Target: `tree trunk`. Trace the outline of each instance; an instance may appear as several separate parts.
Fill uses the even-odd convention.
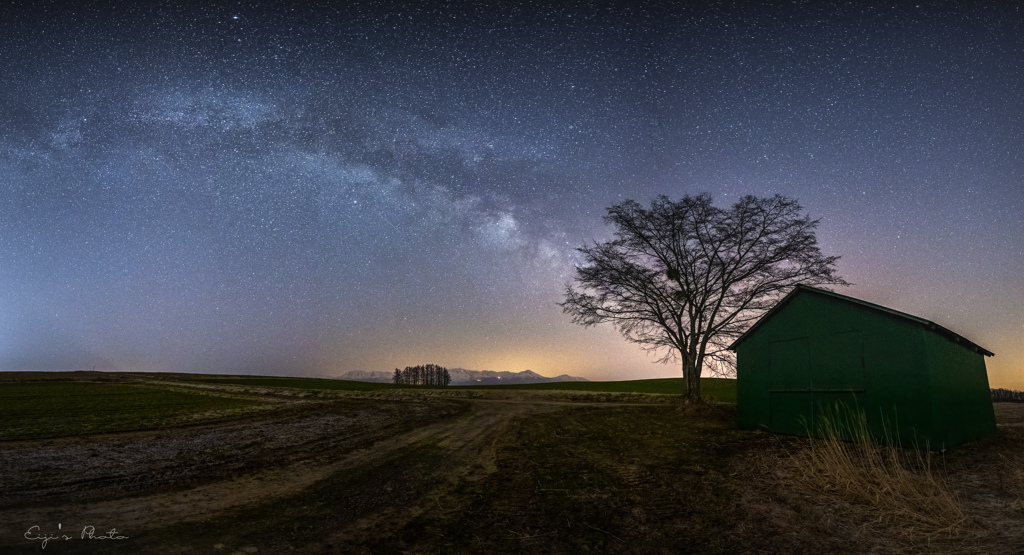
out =
[[[690,388],[691,400],[698,402],[702,402],[701,390],[700,373],[695,364],[691,369],[691,378],[692,384]]]
[[[682,366],[684,381],[684,403],[699,402],[701,401],[699,373],[693,360],[685,354],[682,357]]]

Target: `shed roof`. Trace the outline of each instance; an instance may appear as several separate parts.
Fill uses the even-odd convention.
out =
[[[913,322],[950,339],[959,344],[973,351],[986,356],[994,356],[994,354],[958,334],[931,321],[875,304],[820,288],[799,284],[781,300],[729,346],[729,350],[735,350],[738,345],[751,335],[765,322],[797,295],[803,292],[820,294],[859,305],[895,316]]]

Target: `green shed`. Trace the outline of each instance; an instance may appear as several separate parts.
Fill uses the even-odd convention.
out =
[[[853,407],[863,413],[873,437],[895,439],[902,445],[939,449],[950,447],[994,431],[996,426],[984,358],[994,354],[950,330],[924,319],[823,289],[798,285],[730,346],[737,356],[737,423],[743,429],[765,428],[778,433],[804,435],[817,428],[820,418],[839,407]]]

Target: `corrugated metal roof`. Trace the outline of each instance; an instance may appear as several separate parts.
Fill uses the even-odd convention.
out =
[[[931,321],[879,305],[837,293],[825,289],[797,284],[794,289],[781,300],[729,346],[729,350],[735,350],[736,346],[747,338],[775,313],[785,305],[796,295],[802,292],[812,292],[828,296],[890,314],[916,323],[934,332],[944,336],[969,349],[985,356],[994,356],[994,354],[958,334]]]

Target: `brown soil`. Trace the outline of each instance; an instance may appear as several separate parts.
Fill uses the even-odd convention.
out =
[[[41,553],[40,541],[25,540],[25,531],[36,524],[42,533],[60,536],[70,530],[74,540],[51,540],[44,553],[174,553],[383,552],[400,545],[403,552],[461,552],[469,545],[495,549],[487,538],[471,538],[459,544],[446,535],[465,524],[479,507],[496,507],[512,523],[539,497],[562,495],[563,485],[533,484],[533,493],[522,491],[524,473],[551,463],[535,462],[522,422],[546,415],[556,440],[590,442],[583,428],[560,431],[561,416],[582,410],[622,409],[623,403],[563,402],[525,394],[494,399],[478,398],[365,399],[349,396],[289,400],[291,408],[246,420],[145,432],[0,444],[0,553]],[[901,531],[899,522],[808,489],[797,481],[791,457],[803,447],[801,440],[732,430],[727,409],[708,415],[678,415],[706,420],[686,436],[726,465],[716,470],[697,464],[673,469],[643,461],[643,454],[605,453],[617,485],[592,490],[590,503],[635,506],[624,515],[653,529],[669,521],[683,534],[692,521],[709,536],[722,535],[721,552],[780,553],[824,551],[840,553],[1024,553],[1024,404],[997,403],[1000,434],[942,457],[946,479],[962,500],[972,521],[953,537]],[[724,522],[701,521],[698,507],[670,505],[664,494],[693,475],[708,480],[710,496],[721,485],[731,499]],[[600,537],[593,552],[644,552],[644,541],[596,520],[571,533]],[[574,551],[578,548],[546,548],[547,531],[493,530],[494,534],[544,552]],[[105,534],[112,526],[129,539],[80,541],[79,533],[88,524]],[[397,543],[380,542],[389,537],[418,538]]]
[[[563,408],[571,403],[498,400],[454,401],[428,398],[421,402],[340,398],[313,403],[302,401],[294,411],[260,419],[155,431],[48,440],[5,443],[0,451],[0,551],[27,547],[22,534],[35,524],[52,535],[108,522],[120,531],[150,530],[177,524],[206,521],[232,509],[264,504],[301,491],[333,475],[381,464],[410,446],[430,444],[443,449],[448,459],[462,461],[457,476],[466,479],[493,471],[493,441],[511,420],[527,415]],[[54,541],[46,547],[69,553],[67,546]]]

